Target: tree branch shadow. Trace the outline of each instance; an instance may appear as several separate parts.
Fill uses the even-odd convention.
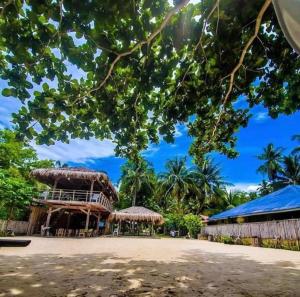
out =
[[[70,296],[116,296],[120,297],[135,296],[271,296],[299,296],[300,288],[300,271],[294,268],[292,262],[284,261],[273,264],[264,264],[238,256],[230,256],[221,254],[205,253],[198,250],[190,250],[175,261],[146,261],[117,257],[112,253],[106,253],[66,256],[41,254],[30,256],[0,256],[0,296]]]

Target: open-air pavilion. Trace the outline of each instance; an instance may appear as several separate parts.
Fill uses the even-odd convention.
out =
[[[107,175],[102,172],[98,172],[84,168],[66,168],[46,168],[33,170],[31,174],[36,180],[49,186],[50,188],[41,192],[38,197],[34,198],[34,203],[31,208],[31,214],[29,222],[28,234],[39,233],[43,227],[47,234],[62,236],[70,236],[74,235],[85,236],[98,233],[100,220],[105,223],[108,216],[113,210],[113,203],[118,199],[117,194]]]
[[[109,217],[109,221],[118,225],[118,226],[113,232],[114,235],[119,235],[120,233],[125,234],[125,233],[134,234],[141,235],[139,234],[148,235],[154,235],[154,231],[153,227],[159,225],[163,224],[164,220],[161,214],[158,213],[144,207],[137,206],[133,206],[122,210],[112,212]]]

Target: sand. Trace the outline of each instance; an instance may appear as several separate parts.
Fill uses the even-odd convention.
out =
[[[0,296],[112,296],[237,296],[300,296],[300,252],[241,246],[235,246],[196,240],[174,239],[122,238],[94,238],[84,239],[31,237],[32,242],[27,248],[0,248]]]

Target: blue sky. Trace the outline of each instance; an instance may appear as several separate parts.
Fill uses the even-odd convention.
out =
[[[241,129],[237,134],[238,138],[237,149],[241,155],[238,158],[231,160],[216,153],[212,155],[216,162],[221,166],[223,175],[228,181],[234,184],[236,188],[240,189],[249,190],[254,189],[263,177],[255,172],[260,163],[256,157],[262,150],[262,148],[271,142],[278,146],[286,147],[286,154],[297,144],[291,140],[291,136],[300,133],[300,111],[290,116],[282,115],[277,119],[272,119],[268,117],[267,112],[263,107],[258,106],[253,109],[253,115],[247,128]],[[107,172],[115,184],[120,176],[120,166],[124,164],[124,160],[114,156],[114,144],[108,140],[102,141],[92,140],[71,140],[70,144],[64,144],[59,142],[53,146],[38,146],[32,143],[41,158],[48,158],[65,162],[75,166],[86,166],[93,169],[103,170]],[[162,140],[158,146],[150,145],[149,149],[144,152],[144,157],[153,164],[157,172],[163,171],[166,160],[170,159],[176,156],[187,156],[192,139],[187,135],[187,131],[185,125],[181,125],[176,128],[175,140],[175,144],[167,144]],[[10,98],[6,98],[0,95],[0,127],[10,127],[11,113],[18,110],[20,105],[16,99]],[[0,81],[1,90],[5,84]],[[191,158],[187,161],[191,165]]]

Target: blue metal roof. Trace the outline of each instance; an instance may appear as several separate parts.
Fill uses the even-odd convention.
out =
[[[293,185],[289,185],[289,186],[267,195],[248,202],[231,209],[215,215],[211,216],[208,220],[218,220],[239,217],[256,215],[277,212],[281,212],[292,211],[300,208],[300,186]]]

